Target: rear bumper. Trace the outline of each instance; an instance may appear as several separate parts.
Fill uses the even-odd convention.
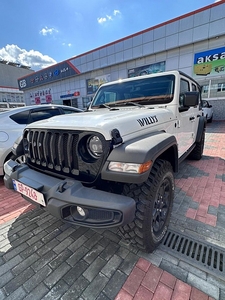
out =
[[[44,208],[53,215],[63,220],[63,221],[83,226],[100,228],[120,226],[132,222],[135,216],[136,204],[134,199],[121,195],[110,193],[104,191],[98,190],[83,186],[81,182],[68,178],[63,180],[36,171],[31,169],[25,164],[20,165],[13,160],[9,160],[4,166],[5,173],[4,180],[5,186],[9,189],[14,189],[13,183],[13,179],[33,189],[38,191],[43,194],[46,206]],[[77,207],[81,207],[85,213],[85,217],[78,213]],[[23,195],[22,195],[26,200],[34,204],[40,205]]]

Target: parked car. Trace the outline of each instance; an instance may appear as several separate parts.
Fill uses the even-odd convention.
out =
[[[205,116],[208,123],[211,123],[213,119],[213,109],[211,104],[210,106],[210,104],[207,100],[203,100],[202,104],[203,114]]]
[[[11,108],[22,107],[26,106],[26,104],[21,102],[0,102],[0,112],[3,111],[7,111],[11,109]]]
[[[11,158],[16,158],[12,152],[12,148],[15,141],[21,136],[26,125],[31,123],[49,118],[58,115],[69,114],[73,113],[82,112],[82,110],[80,109],[63,105],[45,104],[47,105],[38,105],[26,106],[18,108],[13,108],[7,111],[0,112],[0,176],[4,175],[3,174],[3,166],[6,161]]]

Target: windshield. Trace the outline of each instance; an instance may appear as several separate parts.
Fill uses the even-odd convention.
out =
[[[163,104],[171,102],[173,98],[175,75],[165,75],[163,76],[159,76],[146,78],[142,78],[135,80],[127,81],[123,82],[100,87],[92,103],[91,107],[100,106],[104,106],[106,104],[110,106],[125,104],[128,102],[133,102],[150,105],[153,104]]]

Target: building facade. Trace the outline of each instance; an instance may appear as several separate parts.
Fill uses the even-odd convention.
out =
[[[18,64],[2,60],[0,60],[0,108],[4,107],[4,103],[8,102],[13,108],[13,104],[18,103],[24,103],[25,101],[24,96],[24,92],[20,90],[19,91],[18,85],[18,81],[17,81],[19,77],[27,75],[35,71],[30,70],[29,67],[22,66]]]
[[[214,119],[225,119],[225,4],[225,0],[223,0],[139,32],[90,51],[18,79],[19,89],[24,92],[24,97],[26,104],[53,103],[70,105],[83,108],[90,102],[96,90],[102,83],[134,76],[178,69],[195,78],[202,86],[202,96],[212,104],[214,109]]]

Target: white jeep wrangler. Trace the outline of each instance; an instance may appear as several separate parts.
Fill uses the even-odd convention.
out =
[[[174,195],[174,172],[178,171],[179,163],[188,156],[194,159],[200,159],[203,153],[206,121],[202,114],[200,86],[190,77],[180,71],[170,71],[161,73],[136,77],[103,84],[97,91],[93,100],[86,112],[74,115],[54,117],[47,120],[30,124],[24,131],[23,138],[23,149],[26,159],[26,163],[19,164],[15,161],[9,160],[4,167],[5,174],[4,181],[7,188],[16,190],[27,200],[39,205],[63,221],[78,225],[99,228],[104,228],[117,226],[125,238],[142,250],[149,252],[153,251],[162,240],[166,233],[171,213]]]

